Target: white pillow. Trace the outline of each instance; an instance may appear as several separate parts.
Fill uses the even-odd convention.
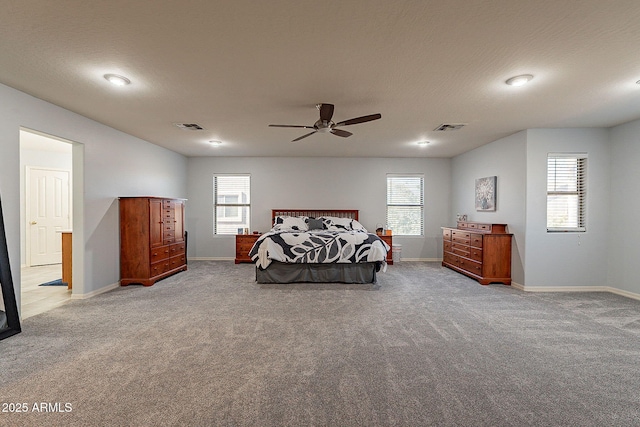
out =
[[[294,217],[286,216],[288,217],[277,216],[274,221],[273,231],[308,231],[308,225],[306,222],[307,216],[299,217]]]

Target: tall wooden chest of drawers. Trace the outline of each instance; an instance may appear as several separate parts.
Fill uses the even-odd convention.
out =
[[[490,283],[502,283],[506,285],[511,285],[511,262],[512,234],[508,233],[506,224],[492,224],[469,222],[458,222],[457,228],[443,227],[443,266],[450,268],[475,279],[481,284],[486,285]]]
[[[184,227],[184,219],[185,199],[173,199],[154,197],[120,197],[120,285],[124,286],[134,283],[139,283],[145,286],[151,286],[157,281],[177,272],[186,270],[186,247]]]

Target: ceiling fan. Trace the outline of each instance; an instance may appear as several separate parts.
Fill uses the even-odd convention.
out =
[[[332,104],[319,103],[315,106],[319,111],[320,115],[320,119],[313,124],[313,126],[297,125],[280,125],[270,124],[269,127],[279,127],[298,128],[313,129],[313,131],[297,138],[290,142],[296,142],[313,134],[318,132],[325,133],[330,133],[337,136],[344,137],[348,137],[352,135],[352,133],[338,128],[338,127],[362,123],[379,119],[382,117],[380,113],[355,118],[335,123],[331,120],[334,112],[334,105]]]

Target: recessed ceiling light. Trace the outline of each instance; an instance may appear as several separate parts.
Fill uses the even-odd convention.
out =
[[[505,83],[512,86],[520,86],[524,85],[533,79],[533,75],[527,74],[523,75],[515,76],[513,77],[508,79]]]
[[[417,144],[420,146],[425,146],[429,144],[431,142],[429,141],[419,141]]]
[[[129,79],[123,76],[118,75],[114,74],[106,74],[105,73],[104,78],[112,84],[118,86],[123,86],[128,85],[132,82]]]
[[[214,147],[219,147],[222,143],[221,141],[217,140],[210,140],[209,143]]]

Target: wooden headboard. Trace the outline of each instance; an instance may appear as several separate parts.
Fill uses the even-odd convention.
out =
[[[273,209],[271,217],[272,218],[271,223],[273,224],[276,216],[290,216],[295,217],[306,216],[316,218],[323,216],[330,216],[344,218],[348,218],[358,220],[359,210],[318,210],[296,209]]]

